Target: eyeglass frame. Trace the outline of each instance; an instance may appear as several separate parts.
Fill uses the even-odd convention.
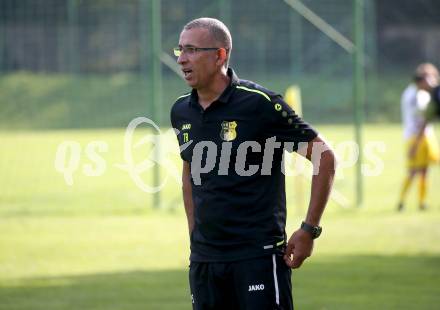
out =
[[[203,51],[209,51],[214,50],[225,49],[226,51],[226,53],[228,53],[228,49],[220,47],[204,47],[186,46],[181,46],[173,48],[174,55],[177,57],[180,57],[182,53],[186,53],[186,54],[191,55],[195,54],[196,52]],[[190,50],[191,50],[191,52],[187,52]]]

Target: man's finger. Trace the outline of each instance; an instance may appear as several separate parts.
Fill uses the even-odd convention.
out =
[[[295,268],[294,269],[298,268],[302,265],[303,261],[307,258],[304,256],[294,256],[292,261],[291,268]]]
[[[291,268],[293,267],[293,261],[290,256],[288,257],[285,256],[284,259],[285,262],[288,267]]]
[[[285,256],[291,257],[289,256],[293,253],[294,245],[290,243],[288,243],[285,251]]]
[[[293,252],[294,248],[294,245],[289,243],[288,243],[285,251],[284,260],[288,267],[292,268],[292,262],[293,264],[292,257]]]

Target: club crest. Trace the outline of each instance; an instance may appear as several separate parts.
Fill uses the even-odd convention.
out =
[[[237,126],[237,122],[235,121],[223,121],[221,124],[221,129],[220,136],[223,141],[233,141],[237,136],[236,128]]]

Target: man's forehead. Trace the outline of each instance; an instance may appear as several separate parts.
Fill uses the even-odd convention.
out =
[[[190,45],[197,46],[201,44],[205,44],[214,42],[208,30],[209,29],[201,28],[193,28],[191,29],[185,30],[185,29],[181,32],[179,40],[179,45],[185,46],[186,45]]]

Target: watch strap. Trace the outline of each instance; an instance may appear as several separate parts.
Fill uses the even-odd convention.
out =
[[[301,229],[311,234],[312,238],[315,239],[319,237],[322,231],[322,227],[318,226],[314,226],[307,223],[303,221],[301,225]]]

